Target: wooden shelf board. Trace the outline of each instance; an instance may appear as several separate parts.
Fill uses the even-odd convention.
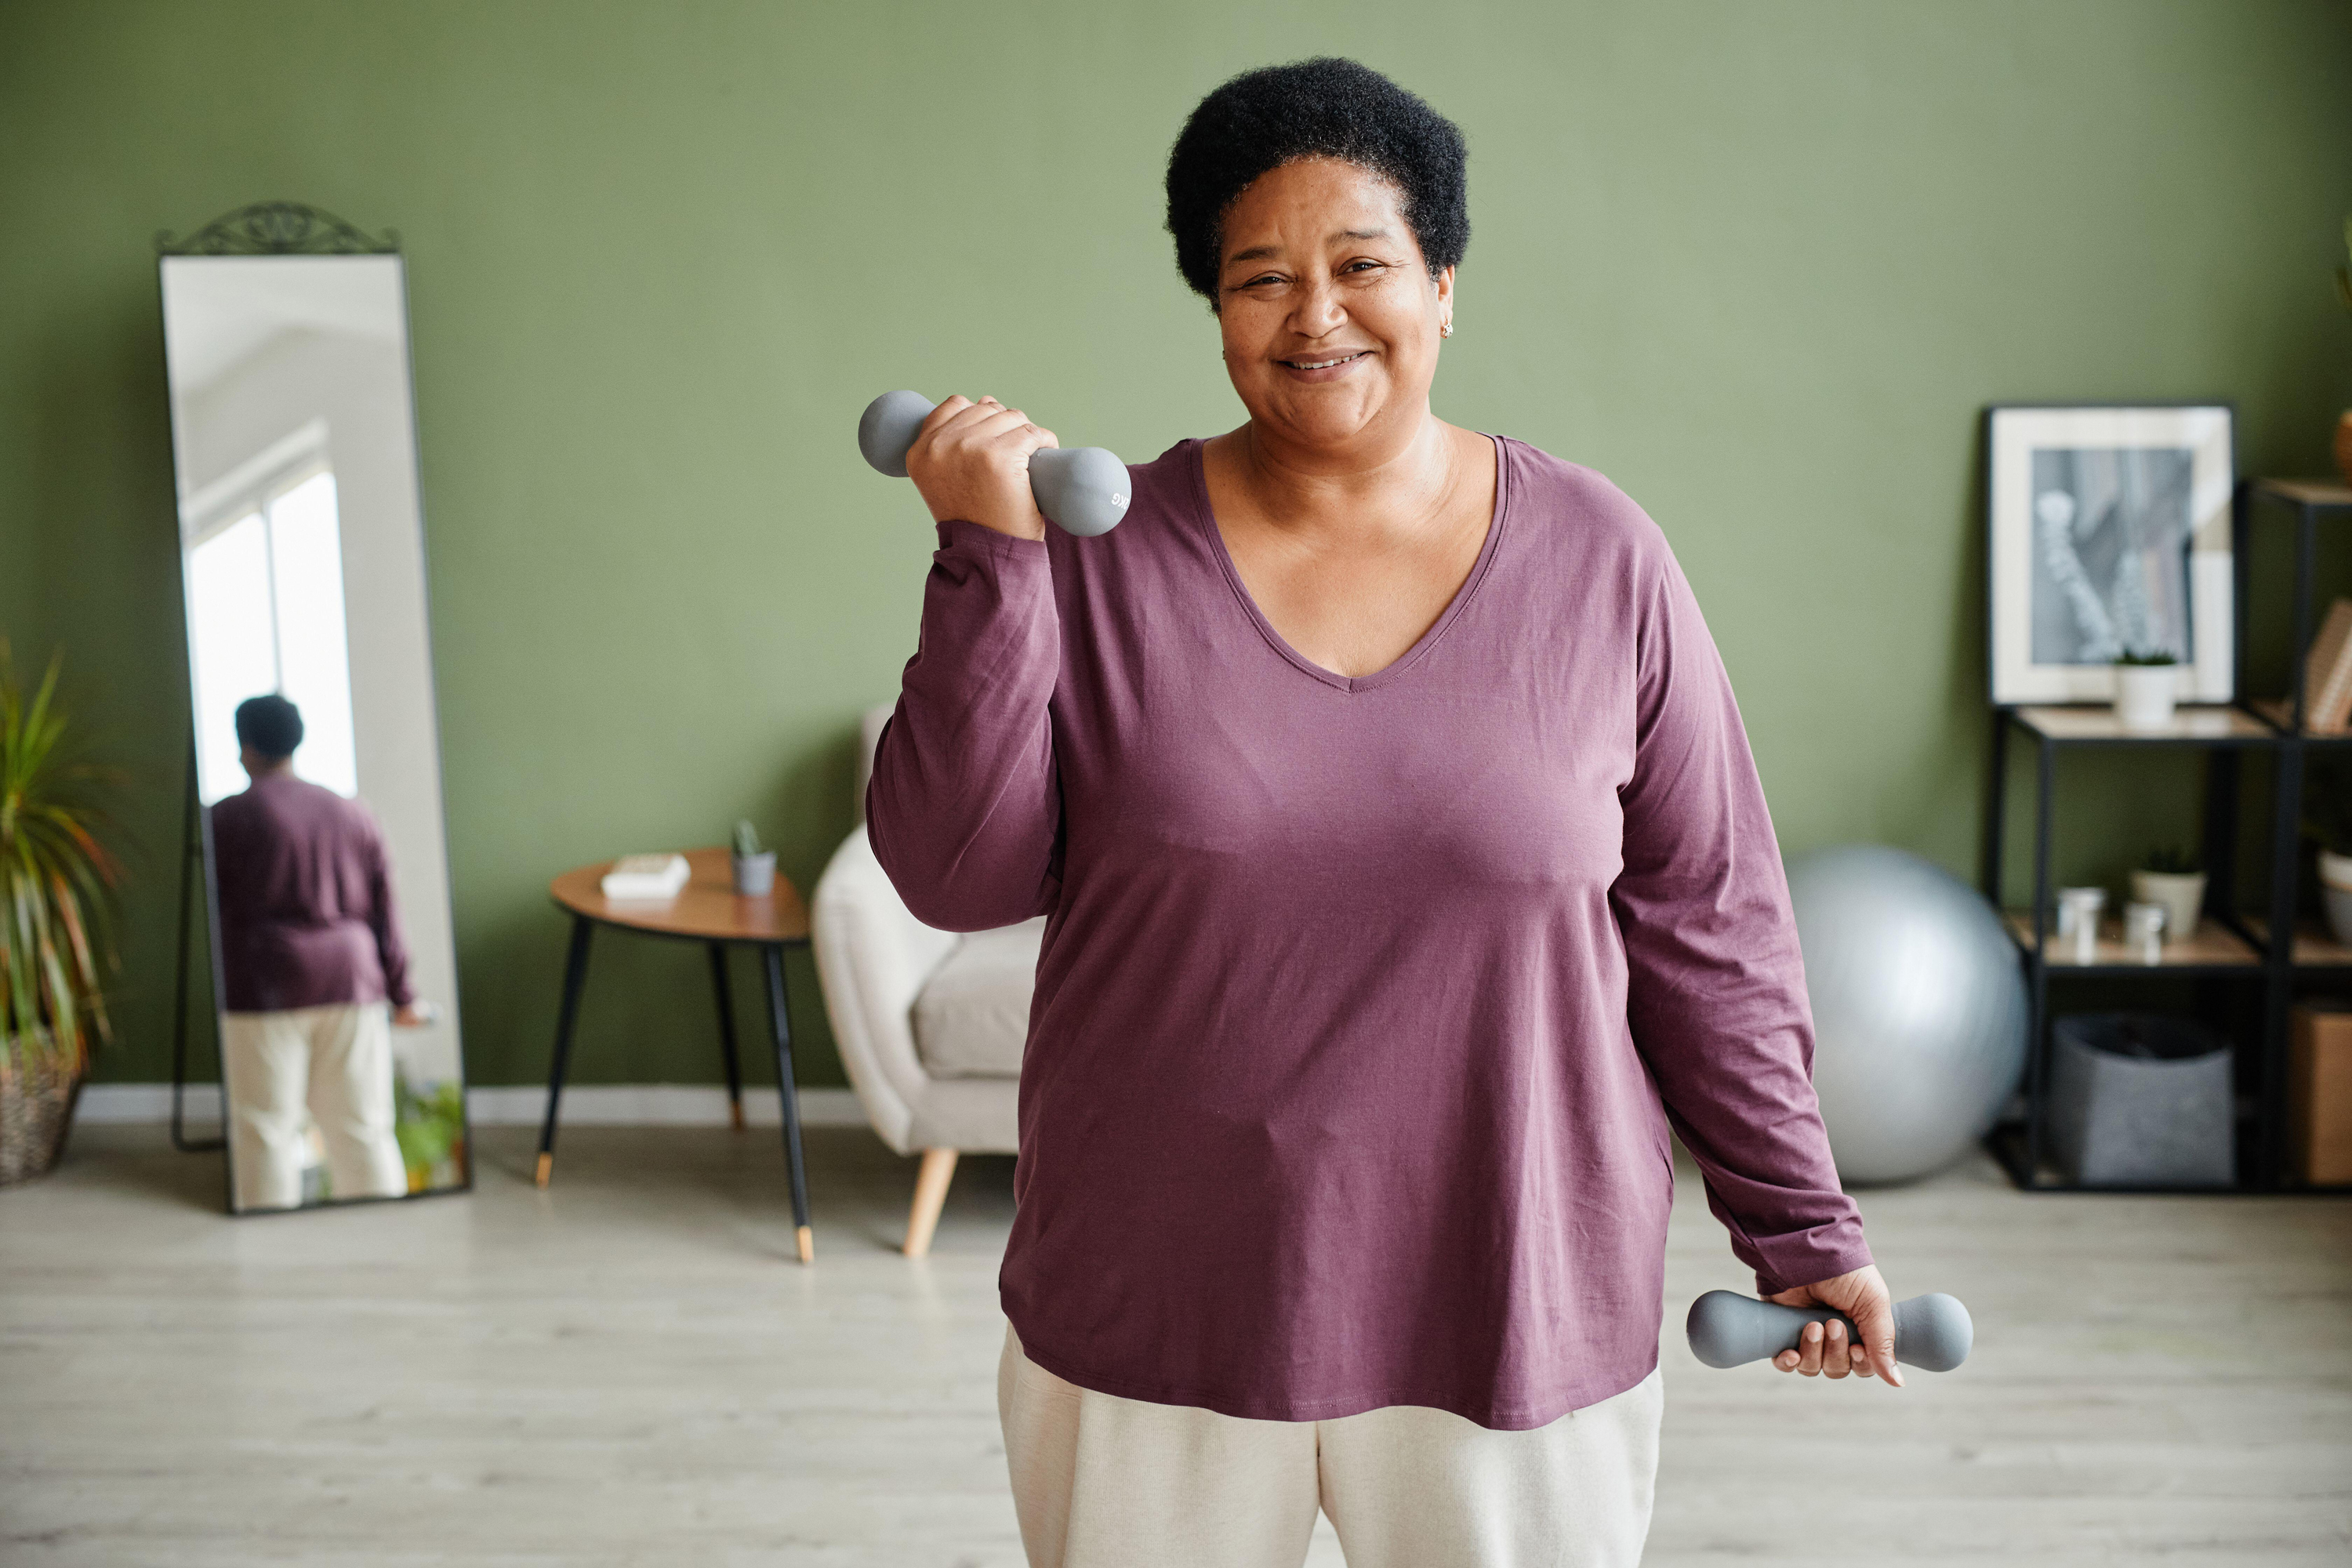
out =
[[[2291,952],[2291,963],[2299,967],[2352,968],[2352,947],[2337,942],[2325,925],[2316,921],[2305,921],[2298,923]],[[2250,916],[2243,919],[2247,929],[2260,942],[2268,943],[2269,929],[2267,920]]]
[[[2109,705],[2057,706],[2035,705],[2016,709],[2018,719],[2029,727],[2055,740],[2133,741],[2270,739],[2274,735],[2270,726],[2242,710],[2229,705],[2200,705],[2177,708],[2172,722],[2162,730],[2126,730]]]
[[[2092,962],[2087,966],[2075,958],[2073,938],[2058,939],[2053,918],[2045,951],[2047,962],[2052,970],[2091,968],[2160,969],[2188,966],[2257,967],[2262,954],[2216,921],[2203,919],[2189,938],[2163,943],[2160,962],[2150,965],[2140,955],[2138,949],[2123,942],[2119,920],[2102,920]],[[2004,910],[2003,920],[2021,946],[2030,951],[2034,941],[2031,910]]]
[[[2330,479],[2258,479],[2253,482],[2258,489],[2297,504],[2352,509],[2352,488]]]
[[[2292,701],[2286,699],[2258,699],[2252,703],[2255,710],[2284,731],[2294,733],[2290,721]],[[2303,739],[2327,742],[2352,741],[2352,727],[2332,731],[2316,729],[2306,726],[2301,732]]]

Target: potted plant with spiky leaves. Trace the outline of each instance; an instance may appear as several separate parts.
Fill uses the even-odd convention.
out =
[[[114,964],[110,917],[120,866],[98,837],[107,822],[95,799],[110,778],[107,771],[76,759],[68,749],[69,723],[56,698],[61,658],[54,657],[37,689],[27,699],[16,680],[6,641],[0,638],[0,1185],[47,1173],[58,1160],[93,1047],[110,1037],[100,979]]]

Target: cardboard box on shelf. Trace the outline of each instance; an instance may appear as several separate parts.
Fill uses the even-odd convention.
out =
[[[2297,1175],[2313,1185],[2352,1184],[2352,1001],[2314,1001],[2295,1006],[2292,1016],[2292,1051],[2289,1079],[2290,1140]]]

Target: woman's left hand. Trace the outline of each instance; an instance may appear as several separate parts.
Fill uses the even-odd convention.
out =
[[[1895,1328],[1890,1293],[1874,1264],[1831,1279],[1780,1292],[1768,1299],[1775,1303],[1801,1307],[1826,1307],[1843,1314],[1854,1323],[1862,1342],[1850,1342],[1843,1322],[1807,1324],[1800,1349],[1783,1352],[1772,1359],[1776,1370],[1841,1379],[1851,1374],[1868,1377],[1875,1373],[1895,1387],[1904,1384],[1895,1359]]]

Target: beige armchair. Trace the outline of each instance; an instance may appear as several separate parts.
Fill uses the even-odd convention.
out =
[[[892,708],[882,704],[865,713],[856,780],[857,824],[816,882],[812,906],[813,948],[827,1011],[853,1089],[875,1130],[896,1152],[923,1153],[903,1251],[919,1258],[928,1251],[960,1152],[1015,1152],[1018,1077],[1045,920],[963,935],[928,927],[908,912],[873,853],[862,815],[876,742]]]

